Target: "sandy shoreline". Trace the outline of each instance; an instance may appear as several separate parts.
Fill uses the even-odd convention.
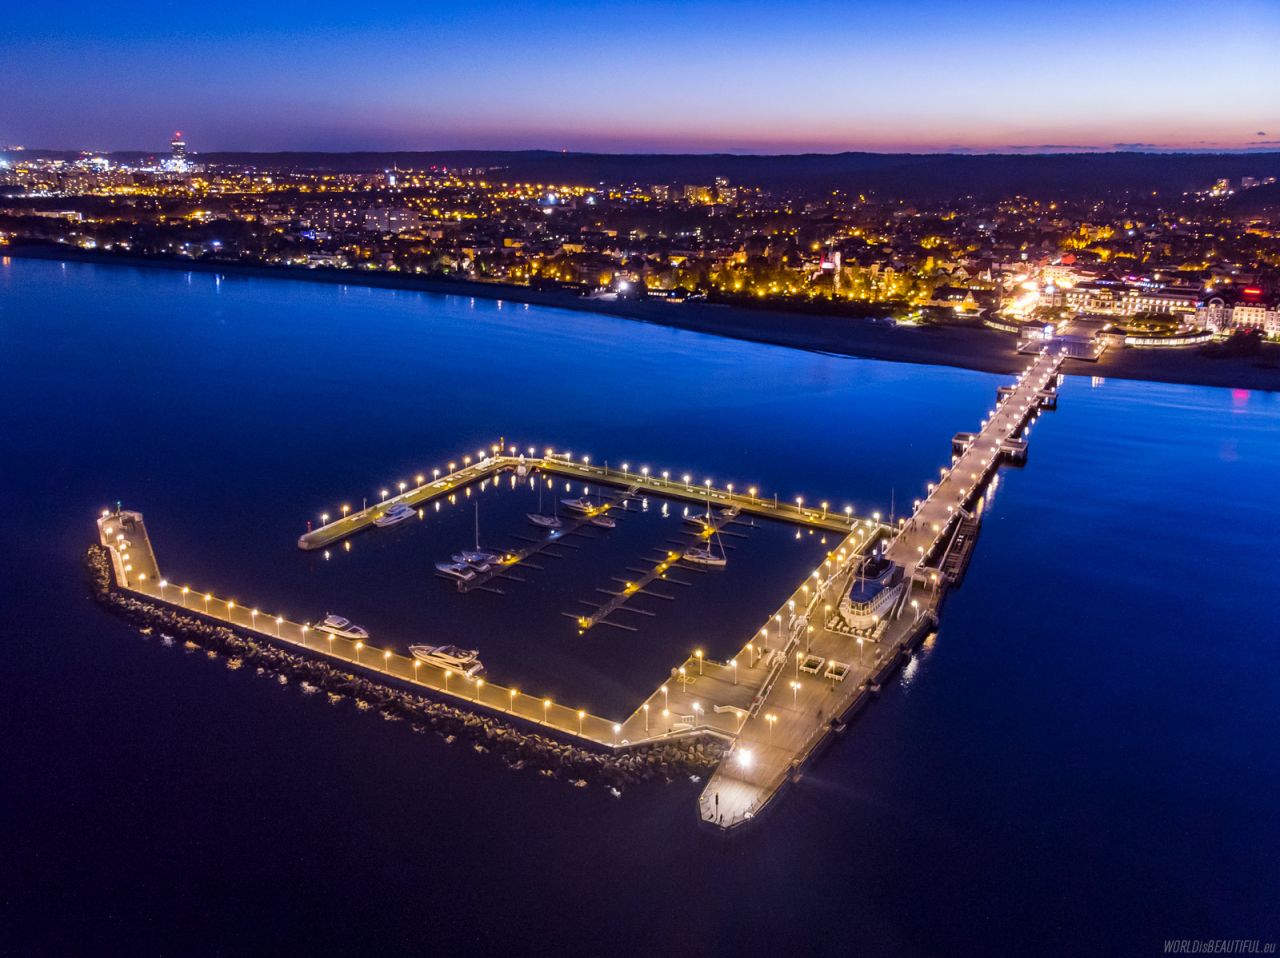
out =
[[[603,314],[719,336],[799,349],[888,361],[950,366],[995,373],[1013,373],[1026,366],[1026,357],[1016,354],[1012,336],[984,328],[934,326],[916,327],[894,326],[868,319],[804,314],[703,303],[673,303],[657,300],[610,302],[587,300],[571,292],[535,290],[519,286],[330,269],[312,269],[130,257],[50,247],[22,246],[6,249],[2,255],[100,264],[159,268],[396,289],[493,299]],[[1260,356],[1245,358],[1211,359],[1192,350],[1111,349],[1096,363],[1072,361],[1063,368],[1068,374],[1234,388],[1280,391],[1280,344],[1266,343]]]

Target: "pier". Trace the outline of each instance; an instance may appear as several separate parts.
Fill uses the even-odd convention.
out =
[[[491,711],[603,749],[625,749],[670,738],[714,736],[732,745],[698,798],[699,817],[708,825],[728,832],[757,819],[817,750],[877,693],[894,671],[936,627],[945,591],[962,577],[981,525],[977,502],[1000,465],[1025,461],[1029,427],[1042,410],[1055,408],[1062,353],[1041,352],[1011,386],[999,389],[996,404],[976,432],[956,434],[952,459],[907,516],[890,525],[820,503],[818,508],[704,480],[590,462],[547,450],[540,457],[502,442],[398,488],[356,511],[345,508],[297,541],[302,550],[323,549],[367,528],[390,506],[401,503],[417,508],[511,469],[520,477],[539,472],[621,490],[594,513],[571,519],[566,532],[634,496],[648,495],[700,504],[709,519],[691,541],[706,541],[742,515],[767,517],[843,538],[728,660],[714,661],[695,649],[628,716],[613,718],[481,677],[473,679],[385,648],[343,638],[242,602],[164,579],[141,513],[105,510],[98,520],[99,542],[109,550],[117,587],[191,613],[477,709]],[[573,613],[582,632],[599,624],[621,626],[608,618],[677,568],[685,571],[684,548],[674,548],[640,571],[587,615]],[[552,538],[507,555],[492,576],[557,541]]]

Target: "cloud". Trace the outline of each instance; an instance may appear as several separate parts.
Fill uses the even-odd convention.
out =
[[[1142,150],[1161,149],[1162,145],[1148,142],[1137,142],[1125,143],[1119,142],[1112,144],[1113,148],[1120,150]]]
[[[1006,149],[1017,151],[1089,151],[1101,149],[1098,145],[1088,145],[1048,144],[1028,145],[1023,144],[1019,145],[1008,145]]]
[[[1260,137],[1262,136],[1266,136],[1268,132],[1264,131],[1259,131],[1255,133],[1255,135]]]

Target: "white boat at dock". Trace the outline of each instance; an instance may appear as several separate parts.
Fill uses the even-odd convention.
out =
[[[473,558],[468,558],[468,553],[461,553],[450,556],[454,564],[466,566],[473,569],[477,572],[482,574],[490,571],[491,567],[490,563],[481,559]]]
[[[327,614],[325,618],[314,626],[316,630],[328,633],[343,638],[363,640],[369,638],[369,633],[364,628],[353,623],[345,617],[333,614]]]
[[[530,522],[535,525],[543,528],[554,529],[562,528],[563,522],[558,516],[550,516],[537,513],[528,513],[527,517]]]
[[[561,502],[568,509],[575,512],[586,514],[593,513],[597,507],[586,496],[573,499],[562,499]]]
[[[462,649],[454,645],[447,644],[438,646],[422,645],[411,645],[408,650],[417,659],[443,669],[451,669],[467,676],[474,676],[483,671],[484,667],[478,656],[478,651]]]
[[[477,572],[467,564],[454,562],[437,562],[434,567],[441,573],[464,582],[468,582],[476,578]]]
[[[404,503],[398,503],[391,506],[373,519],[373,525],[380,527],[389,527],[416,516],[417,512],[410,506]]]
[[[589,521],[592,525],[603,528],[612,529],[616,527],[617,523],[615,519],[605,514],[600,514],[592,517]]]

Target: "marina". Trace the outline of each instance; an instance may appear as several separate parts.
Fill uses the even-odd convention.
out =
[[[707,782],[697,805],[707,825],[729,831],[757,818],[825,740],[856,712],[934,628],[946,589],[961,578],[978,530],[982,492],[1000,465],[1024,457],[1027,432],[1042,409],[1054,408],[1062,354],[1042,353],[998,399],[978,432],[957,436],[952,459],[907,516],[888,523],[842,511],[761,497],[754,487],[742,492],[647,469],[616,468],[548,450],[540,457],[502,441],[411,487],[322,525],[299,539],[302,550],[322,549],[364,530],[410,518],[432,501],[509,472],[519,478],[553,476],[615,488],[611,497],[568,499],[562,525],[518,550],[490,554],[480,549],[477,505],[476,550],[459,553],[436,569],[452,569],[460,592],[476,588],[610,513],[625,510],[628,500],[646,495],[698,504],[706,514],[686,514],[687,531],[646,568],[586,614],[572,612],[581,635],[598,625],[629,628],[610,616],[630,609],[628,603],[638,595],[672,598],[653,589],[656,583],[691,584],[669,573],[709,574],[729,560],[721,537],[745,517],[765,517],[815,531],[844,533],[844,537],[732,656],[717,661],[696,648],[626,717],[611,717],[486,678],[476,650],[450,646],[410,646],[409,656],[378,642],[342,616],[328,614],[319,625],[287,618],[164,579],[141,513],[116,508],[98,518],[99,543],[109,550],[118,587],[228,625],[475,708],[500,713],[595,747],[618,750],[675,738],[709,736],[728,745],[727,755]]]

